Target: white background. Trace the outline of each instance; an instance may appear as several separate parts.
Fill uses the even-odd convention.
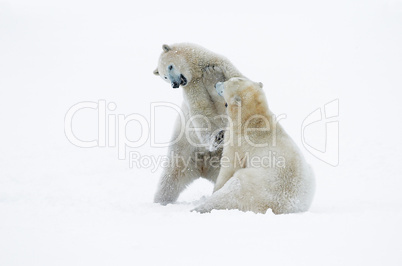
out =
[[[401,126],[402,2],[398,0],[384,1],[260,1],[225,2],[209,1],[126,1],[0,1],[0,265],[184,265],[380,265],[401,265],[402,209],[401,184]],[[72,145],[64,134],[64,117],[69,108],[79,102],[105,100],[116,104],[117,108],[111,115],[140,114],[150,120],[150,102],[164,101],[181,104],[182,89],[175,90],[153,74],[163,43],[172,44],[178,42],[196,43],[227,57],[250,79],[262,82],[273,113],[288,115],[281,123],[298,144],[316,173],[317,189],[313,205],[308,213],[276,216],[269,212],[265,215],[232,211],[216,211],[205,215],[189,212],[202,198],[211,195],[213,185],[203,180],[195,182],[181,196],[176,204],[163,207],[152,202],[161,170],[129,168],[129,160],[118,160],[116,147],[80,148]],[[310,155],[301,143],[301,124],[308,114],[335,99],[339,99],[339,166],[333,167]],[[73,122],[73,130],[79,138],[89,140],[97,138],[97,111],[88,109],[76,115]],[[155,118],[157,141],[169,140],[175,111],[162,109]],[[312,145],[323,147],[325,131],[322,125],[311,129],[307,137]],[[166,148],[152,148],[149,142],[135,150],[146,156],[160,156],[166,154]],[[133,140],[138,139],[141,129],[137,122],[128,124],[127,135]]]

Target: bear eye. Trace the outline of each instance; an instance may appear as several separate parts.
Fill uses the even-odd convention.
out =
[[[167,79],[166,75],[164,78],[165,79]]]

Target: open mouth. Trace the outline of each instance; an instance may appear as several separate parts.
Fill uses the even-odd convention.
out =
[[[184,86],[185,85],[187,84],[187,80],[181,73],[180,78],[180,85]]]
[[[181,73],[180,78],[180,84],[179,81],[175,80],[177,81],[172,81],[171,84],[172,88],[179,88],[180,85],[185,86],[187,84],[187,80]]]

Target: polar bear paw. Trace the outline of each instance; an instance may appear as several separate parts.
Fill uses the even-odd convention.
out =
[[[205,68],[203,72],[203,83],[205,87],[210,88],[214,88],[216,83],[225,81],[225,77],[222,68],[217,66],[209,66]]]
[[[191,212],[197,212],[202,214],[203,213],[209,213],[211,212],[211,208],[207,208],[204,204],[202,205],[201,205],[191,210]]]
[[[225,131],[224,130],[220,130],[216,135],[212,137],[211,143],[209,149],[209,151],[213,152],[214,151],[218,150],[221,146],[223,144]]]

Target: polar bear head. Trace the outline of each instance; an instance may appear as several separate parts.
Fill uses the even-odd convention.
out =
[[[179,45],[171,46],[164,44],[162,47],[163,51],[160,57],[157,69],[153,72],[155,75],[159,75],[162,79],[171,84],[172,88],[179,88],[179,86],[185,86],[191,82],[194,72],[190,66],[193,65],[191,61],[191,56],[189,56],[189,52],[186,48]]]
[[[219,95],[224,97],[226,102],[226,106],[230,109],[236,108],[240,108],[244,106],[250,109],[262,103],[266,104],[265,96],[262,89],[263,85],[261,82],[254,82],[246,78],[242,78],[234,77],[225,82],[218,82],[215,86],[216,90]]]

